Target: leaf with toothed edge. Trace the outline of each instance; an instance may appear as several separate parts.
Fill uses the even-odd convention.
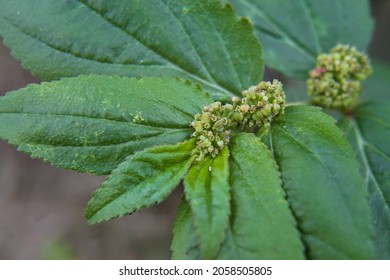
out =
[[[194,140],[190,140],[174,145],[158,146],[141,151],[129,157],[115,169],[109,177],[94,194],[87,207],[85,215],[89,223],[93,224],[120,217],[162,201],[170,194],[183,178],[193,161],[193,157],[190,157],[190,152],[195,146]]]
[[[196,234],[197,234],[203,259],[213,259],[217,254],[225,236],[225,231],[228,224],[230,212],[230,186],[228,181],[229,177],[228,159],[229,155],[228,149],[225,147],[216,158],[207,157],[199,163],[194,164],[190,169],[184,180],[184,186],[185,196],[191,208]]]
[[[302,106],[288,106],[284,115],[279,117],[272,123],[269,135],[266,139],[282,174],[283,185],[306,247],[307,257],[313,259],[373,259],[373,248],[372,243],[373,235],[369,207],[367,201],[367,191],[364,185],[364,181],[359,172],[359,167],[352,148],[336,125],[334,119],[322,112],[319,107]]]
[[[0,34],[4,39],[5,44],[12,49],[12,53],[23,65],[35,75],[45,80],[50,80],[83,74],[98,74],[130,76],[170,76],[188,79],[200,84],[217,99],[240,94],[242,90],[261,81],[263,69],[262,50],[250,24],[246,19],[238,19],[230,5],[223,6],[219,0],[194,1],[190,0],[152,0],[146,1],[136,0],[120,1],[81,0],[75,1],[57,0],[26,1],[22,0],[2,0],[0,12]]]
[[[202,259],[197,238],[195,232],[194,227],[192,221],[193,220],[192,215],[191,209],[184,197],[177,210],[173,231],[173,236],[172,243],[170,248],[172,253],[171,258],[174,260],[198,260]]]
[[[0,98],[0,137],[17,146],[19,150],[40,158],[56,166],[81,172],[100,174],[108,174],[130,155],[137,151],[153,146],[164,144],[174,144],[188,139],[193,131],[190,125],[194,115],[202,110],[203,105],[213,101],[196,86],[188,82],[166,77],[145,77],[141,79],[123,77],[90,75],[64,79],[60,81],[29,86]]]
[[[310,70],[314,68],[317,56],[321,53],[325,53],[338,44],[346,44],[354,46],[360,51],[365,51],[370,41],[373,29],[373,20],[370,14],[369,0],[339,0],[335,1],[323,0],[296,0],[292,1],[280,0],[228,0],[236,10],[239,15],[248,17],[253,24],[256,32],[264,47],[264,57],[266,65],[288,76],[300,79],[306,79]]]
[[[371,208],[372,219],[375,236],[374,243],[377,259],[390,259],[390,141],[390,119],[389,115],[390,107],[390,102],[370,102],[359,105],[352,117],[346,117],[342,119],[339,125],[341,129],[345,132],[347,138],[354,148],[357,157],[360,162],[361,172],[365,180],[365,184],[369,194],[368,200]]]
[[[231,212],[225,238],[215,259],[303,259],[304,255],[302,243],[292,214],[285,198],[285,194],[281,186],[280,174],[268,148],[253,134],[241,133],[233,138],[229,146],[230,150],[229,167],[229,181],[231,188]],[[197,259],[201,256],[199,248],[200,240],[196,238],[195,221],[191,216],[191,209],[187,202],[183,201],[179,207],[174,229],[174,236],[171,249],[173,259]]]

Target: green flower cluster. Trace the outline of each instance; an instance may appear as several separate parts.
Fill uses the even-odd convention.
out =
[[[356,105],[359,94],[362,90],[361,85],[361,81],[365,80],[372,72],[370,64],[367,56],[357,51],[356,48],[345,45],[338,45],[333,48],[329,54],[321,54],[317,57],[316,68],[309,73],[310,78],[307,81],[308,93],[312,98],[312,102],[317,105],[327,108],[346,110],[350,110]]]
[[[229,143],[232,128],[236,128],[244,131],[253,130],[259,127],[268,127],[273,119],[278,115],[284,113],[286,100],[281,81],[275,80],[272,83],[268,82],[262,82],[242,92],[242,98],[236,97],[231,98],[233,104],[228,104],[222,105],[221,102],[215,102],[210,105],[204,106],[201,114],[196,114],[195,118],[191,125],[196,131],[191,136],[197,139],[196,148],[192,151],[192,155],[198,155],[197,161],[201,161],[205,156],[209,155],[213,157],[217,156],[222,149]]]
[[[285,106],[285,94],[283,90],[283,86],[281,82],[277,80],[273,80],[272,84],[269,82],[262,82],[255,86],[243,91],[241,99],[236,97],[232,99],[234,108],[233,121],[239,124],[240,128],[244,130],[248,128],[264,126],[269,126],[270,122],[279,114],[283,114]]]
[[[199,141],[196,142],[197,146],[192,152],[192,154],[198,154],[197,161],[201,161],[206,155],[210,155],[214,157],[226,146],[230,139],[230,132],[231,120],[229,117],[232,111],[233,107],[230,103],[222,106],[221,102],[215,102],[210,105],[204,106],[202,114],[196,114],[195,119],[191,124],[191,125],[196,131],[191,135]]]

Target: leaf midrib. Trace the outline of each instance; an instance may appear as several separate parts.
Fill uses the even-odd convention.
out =
[[[285,30],[276,22],[269,17],[258,8],[258,7],[251,3],[246,0],[242,0],[243,4],[247,6],[253,11],[260,17],[274,28],[284,40],[286,43],[294,48],[304,55],[312,61],[315,62],[316,60],[316,54],[311,52],[310,49],[309,49],[298,41],[291,35]],[[269,34],[271,36],[276,36],[269,30],[261,27],[257,25],[255,26],[258,28],[263,32]],[[311,17],[310,21],[313,25]],[[315,40],[319,42],[318,38]],[[316,34],[316,32],[313,33]]]
[[[366,171],[366,178],[365,182],[367,190],[368,190],[369,181],[371,180],[376,188],[382,199],[386,202],[388,200],[386,200],[382,190],[375,176],[369,161],[364,147],[367,143],[363,137],[360,128],[358,124],[355,119],[350,119],[350,124],[352,127],[355,133],[354,133],[358,149],[361,155],[364,167]],[[390,209],[389,205],[385,202],[385,206],[388,212],[390,213]],[[368,143],[368,145],[370,145],[371,146],[372,145]]]
[[[65,117],[63,118],[70,117],[83,118],[93,120],[98,120],[102,121],[115,122],[129,125],[130,126],[149,127],[151,128],[165,130],[189,130],[193,128],[189,128],[190,124],[181,126],[165,126],[161,124],[152,122],[148,122],[144,124],[140,123],[134,123],[127,121],[123,120],[119,120],[104,118],[97,116],[89,116],[77,114],[62,114],[44,113],[22,112],[0,112],[0,116],[3,115],[18,115],[33,116],[56,117]]]
[[[93,212],[86,218],[91,219],[119,199],[127,194],[127,193],[132,191],[136,187],[140,187],[154,185],[149,183],[158,180],[158,176],[153,177],[145,178],[139,182],[131,183],[130,187],[128,186],[121,192],[116,196],[111,198],[103,203],[98,210]],[[170,173],[170,175],[165,182],[169,185],[172,181],[176,179],[177,173],[175,172],[180,172],[182,167],[181,167],[180,163],[176,163],[170,166],[169,165],[169,170],[164,170],[159,173]],[[148,206],[148,203],[144,203],[146,204],[140,206],[140,208]],[[185,164],[185,166],[189,164],[190,158]],[[121,163],[117,169],[118,170],[121,168]],[[116,176],[115,172],[110,176]],[[126,164],[128,162],[126,161],[122,163],[122,164]],[[132,211],[137,211],[138,207]],[[133,159],[137,159],[133,156],[132,157]],[[109,178],[106,183],[109,183]],[[117,217],[121,216],[119,213]],[[160,199],[161,200],[164,198]]]
[[[241,245],[240,244],[236,239],[237,234],[233,234],[234,231],[235,233],[234,221],[232,221],[233,216],[235,218],[235,212],[232,208],[231,212],[233,215],[230,216],[228,227],[228,233],[230,233],[230,237],[233,245],[234,254],[237,256],[240,256],[239,251],[238,249],[247,250],[246,248]],[[244,180],[245,181],[247,186],[249,186],[252,191],[255,195],[256,196],[258,196],[257,192],[253,186],[248,182],[247,178],[244,174],[243,169],[235,157],[233,153],[230,158],[230,160],[236,167],[241,175],[240,178]],[[234,200],[233,196],[230,200]],[[233,208],[233,203],[232,206]]]
[[[334,179],[332,175],[328,169],[318,156],[311,150],[302,143],[287,131],[279,124],[276,124],[280,129],[283,133],[292,139],[296,142],[302,147],[314,156],[322,166],[328,175],[328,178],[333,181],[334,181]],[[291,211],[294,213],[294,217],[296,217],[297,225],[298,223],[298,228],[303,236],[310,236],[319,240],[320,240],[325,243],[329,246],[333,248],[342,255],[346,254],[333,246],[335,245],[329,244],[331,243],[326,242],[316,235],[312,233],[305,233],[302,229],[299,224],[300,219],[296,216],[295,211],[290,207]],[[354,220],[349,210],[349,208],[348,207],[346,212],[352,224],[354,224]],[[343,198],[343,200],[347,200],[345,198],[345,194],[341,192],[340,188],[336,188],[339,192],[340,194]],[[306,249],[310,248],[306,244],[306,241],[302,243],[305,244]],[[340,185],[339,182],[336,181],[337,185]],[[287,190],[286,193],[288,194]]]
[[[127,34],[132,38],[164,60],[173,68],[188,75],[197,80],[214,88],[221,90],[226,93],[230,95],[236,95],[222,85],[215,81],[210,72],[203,62],[198,53],[186,31],[181,23],[169,8],[163,1],[160,1],[166,8],[169,12],[176,20],[178,24],[182,29],[191,43],[191,46],[199,60],[202,67],[204,69],[207,76],[211,81],[211,82],[204,79],[192,73],[185,69],[181,66],[173,62],[166,57],[160,52],[154,49],[149,46],[139,38],[129,32],[121,27],[118,23],[108,18],[102,14],[92,6],[85,3],[81,0],[76,0],[81,4],[85,6],[85,7],[99,15],[100,17],[109,23],[114,27],[119,29]]]
[[[41,147],[62,148],[68,148],[72,149],[77,148],[100,148],[98,147],[104,148],[121,146],[125,146],[130,143],[142,142],[150,138],[158,137],[163,136],[161,137],[171,134],[173,134],[180,131],[186,131],[181,129],[176,129],[178,130],[173,130],[165,132],[164,131],[152,134],[148,134],[147,136],[137,139],[138,138],[129,138],[123,141],[109,144],[103,143],[95,144],[91,144],[69,145],[61,144],[57,143],[53,144],[48,144],[36,142],[30,140],[29,145],[39,146]]]
[[[126,63],[117,63],[110,61],[96,60],[96,59],[78,55],[68,50],[63,49],[44,41],[13,22],[8,18],[0,14],[0,17],[20,32],[34,40],[56,51],[75,57],[75,58],[89,61],[97,63],[113,65],[124,66],[129,66],[137,68],[145,68],[149,67],[162,68],[170,68],[182,73],[188,76],[198,83],[205,85],[218,91],[229,96],[233,96],[238,95],[219,83],[215,81],[213,84],[213,79],[214,78],[210,77],[211,82],[194,74],[184,69],[180,66],[172,62],[168,59],[157,52],[153,49],[146,45],[137,38],[133,36],[125,30],[121,29],[120,26],[115,24],[105,17],[87,6],[79,0],[78,1],[82,4],[99,15],[108,22],[109,22],[115,27],[119,29],[127,34],[142,45],[155,54],[165,60],[167,64],[156,64],[142,65]],[[202,60],[200,59],[202,65],[204,65]],[[233,67],[234,71],[237,70]],[[191,44],[192,48],[194,46]]]

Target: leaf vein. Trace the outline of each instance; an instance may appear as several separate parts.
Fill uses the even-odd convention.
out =
[[[105,121],[123,123],[128,125],[130,126],[149,127],[159,129],[178,129],[190,130],[189,125],[177,126],[164,126],[158,123],[150,122],[149,120],[146,124],[138,123],[137,124],[124,120],[108,118],[104,118],[97,116],[89,116],[78,114],[57,114],[51,113],[47,114],[43,113],[23,112],[0,112],[0,115],[4,114],[5,115],[9,114],[10,115],[18,115],[22,114],[28,116],[38,116],[59,117],[73,117]]]
[[[314,36],[314,43],[316,44],[317,52],[318,53],[319,53],[323,52],[323,48],[322,48],[320,39],[319,38],[319,34],[316,29],[314,22],[314,16],[313,11],[308,1],[309,0],[303,0],[303,7],[305,11],[309,16],[310,28],[312,29]]]
[[[292,35],[288,33],[288,30],[286,30],[282,27],[275,21],[269,17],[253,4],[248,1],[249,0],[244,0],[243,3],[248,6],[251,10],[258,14],[260,18],[269,23],[276,30],[286,43],[300,52],[307,57],[312,61],[316,61],[316,54],[314,53],[308,48],[304,45],[298,41]],[[273,32],[269,31],[268,34],[273,34]]]
[[[213,83],[213,81],[208,81],[201,77],[200,77],[195,73],[193,73],[185,69],[181,66],[173,62],[165,56],[159,51],[151,46],[148,45],[139,38],[129,32],[121,27],[118,23],[112,20],[100,13],[96,8],[91,5],[89,5],[82,0],[77,0],[78,2],[97,14],[103,19],[110,23],[113,26],[126,33],[132,38],[163,59],[173,68],[179,71],[189,75],[193,78],[197,80],[214,88],[216,88],[230,95],[235,95],[227,89],[222,85],[217,83],[218,82]]]
[[[207,77],[211,82],[216,83],[217,83],[212,76],[210,71],[206,66],[203,61],[196,48],[195,48],[192,40],[188,33],[188,32],[184,27],[184,26],[181,22],[175,15],[168,5],[162,0],[160,0],[160,1],[169,13],[176,21],[185,35],[189,42],[190,41],[191,42],[191,46],[195,54],[199,60],[201,65],[204,70]]]
[[[364,166],[366,170],[366,175],[365,173],[366,178],[365,182],[368,190],[369,181],[371,180],[374,184],[383,201],[387,201],[385,197],[381,187],[376,178],[372,169],[372,167],[369,162],[364,145],[365,141],[361,132],[358,124],[355,120],[351,120],[350,123],[351,125],[354,129],[354,133],[359,151],[362,157],[362,159]],[[385,204],[387,209],[390,210],[389,204]]]

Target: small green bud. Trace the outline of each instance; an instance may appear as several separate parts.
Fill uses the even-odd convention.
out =
[[[308,80],[307,81],[308,93],[311,97],[314,104],[327,108],[346,110],[352,109],[356,104],[360,93],[362,89],[360,82],[366,79],[372,72],[370,64],[367,56],[359,52],[353,47],[342,45],[338,45],[331,50],[329,54],[321,54],[317,57],[316,68],[310,71]]]
[[[246,113],[248,112],[250,108],[249,105],[245,104],[244,104],[240,106],[240,111],[245,114]]]
[[[228,111],[232,111],[233,109],[233,105],[229,104],[226,104],[224,109]]]
[[[260,109],[263,115],[265,116],[269,116],[271,113],[272,109],[270,105],[268,104],[267,104],[262,108]]]
[[[192,124],[193,128],[194,126],[195,131],[198,131],[199,132],[203,130],[203,125],[201,121],[194,121]]]

